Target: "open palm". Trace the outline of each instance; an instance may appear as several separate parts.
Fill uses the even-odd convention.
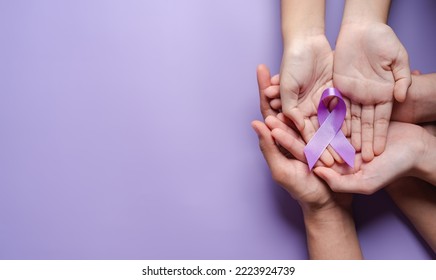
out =
[[[401,103],[405,99],[407,90],[411,82],[411,78],[407,52],[393,31],[388,25],[381,23],[371,23],[366,25],[356,24],[348,24],[342,26],[337,42],[334,60],[333,84],[352,102],[351,109],[352,120],[351,124],[352,136],[352,143],[356,150],[362,151],[362,156],[365,161],[370,161],[374,156],[382,153],[385,149],[387,133],[393,105],[394,98]]]

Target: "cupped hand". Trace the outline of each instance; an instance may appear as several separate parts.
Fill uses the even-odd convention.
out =
[[[293,123],[286,118],[277,108],[272,108],[273,100],[280,102],[277,76],[271,77],[268,68],[261,64],[257,69],[261,112],[265,119],[265,123],[258,121],[254,121],[252,125],[259,138],[259,145],[264,156],[271,170],[273,178],[290,193],[292,197],[298,201],[303,208],[321,209],[327,207],[338,206],[350,206],[352,196],[347,194],[334,194],[323,181],[307,168],[303,151],[305,142],[293,128]]]
[[[294,199],[298,201],[302,208],[311,210],[315,209],[319,210],[334,207],[350,207],[352,198],[351,194],[344,194],[334,193],[324,182],[308,169],[307,164],[301,161],[302,152],[301,145],[304,149],[304,142],[298,140],[297,136],[289,130],[283,130],[279,128],[271,130],[265,123],[258,121],[253,121],[252,126],[259,138],[259,146],[270,169],[273,179],[287,191]],[[283,154],[277,145],[276,141],[283,147],[288,150],[291,154],[295,153],[296,158],[292,158]],[[266,120],[267,123],[276,117],[270,116]]]
[[[271,102],[271,107],[275,109],[281,109],[285,116],[293,122],[301,134],[305,142],[309,142],[319,127],[317,116],[317,109],[322,92],[328,87],[332,87],[333,53],[325,35],[321,35],[307,36],[299,38],[294,38],[292,42],[286,46],[283,54],[279,80],[280,78],[279,91],[276,86],[267,92]],[[320,158],[323,163],[330,166],[336,161],[343,162],[339,155],[330,147],[323,153]],[[344,124],[343,129],[344,134],[348,135],[348,129]],[[346,119],[350,119],[350,113],[348,110]]]
[[[357,154],[355,167],[356,173],[342,175],[342,174],[330,168],[320,167],[316,167],[313,171],[327,183],[331,189],[336,192],[371,194],[384,187],[399,178],[406,176],[414,176],[415,168],[419,159],[423,156],[425,149],[425,139],[428,139],[429,133],[426,129],[420,126],[412,124],[397,122],[391,122],[388,132],[386,149],[382,154],[375,157],[372,161],[368,162],[362,161],[361,156]]]
[[[377,22],[365,24],[351,23],[342,25],[337,41],[334,59],[333,80],[334,85],[351,101],[351,113],[352,117],[351,126],[352,143],[357,151],[362,151],[362,157],[364,161],[371,161],[375,155],[380,155],[385,149],[388,130],[394,98],[400,102],[405,100],[407,90],[411,83],[411,77],[407,52],[391,28],[385,24]]]

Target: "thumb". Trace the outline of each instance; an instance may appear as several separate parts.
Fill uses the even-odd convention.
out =
[[[314,173],[328,184],[331,189],[336,192],[347,192],[347,184],[344,185],[344,179],[346,176],[345,177],[341,175],[332,169],[327,167],[317,167],[313,169]]]
[[[299,131],[303,131],[305,126],[304,119],[303,115],[297,107],[298,103],[299,95],[299,86],[295,79],[287,74],[283,72],[280,76],[280,96],[282,104],[282,110],[283,114],[291,120],[296,126]]]
[[[408,56],[407,52],[403,46],[401,46],[397,57],[394,61],[392,65],[392,70],[395,82],[394,91],[394,97],[398,102],[402,102],[406,99],[407,91],[411,83],[411,73],[410,69]]]

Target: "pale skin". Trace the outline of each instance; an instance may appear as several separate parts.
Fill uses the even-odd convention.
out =
[[[407,95],[407,99],[402,103],[395,102],[391,119],[402,122],[415,123],[415,124],[436,121],[436,73],[426,74],[421,74],[417,71],[413,71],[417,74],[412,76],[412,84],[409,88]]]
[[[435,252],[436,250],[436,220],[433,218],[436,213],[436,188],[432,185],[411,176],[406,179],[402,178],[390,184],[387,188],[389,194],[397,205],[409,219],[417,230]],[[278,124],[279,120],[273,116],[269,116],[265,121],[272,130],[271,133],[272,139],[270,144],[274,145],[275,141],[288,150],[299,160],[304,157],[302,150],[304,147],[304,142],[292,131],[282,123]],[[298,166],[294,161],[293,166],[288,166],[283,163],[278,163],[285,170],[272,171],[278,183],[284,186],[288,183],[301,177],[307,177],[303,180],[307,183],[301,191],[310,193],[312,189],[307,186],[313,186],[313,182],[308,179],[309,175],[307,166],[301,160]],[[393,123],[389,128],[386,152],[377,157],[382,157],[386,155],[392,158],[392,151],[396,150],[396,153],[401,153],[402,139],[403,131],[409,130],[408,125],[413,126],[417,125],[401,123]],[[397,162],[392,162],[390,168],[387,163],[378,164],[376,157],[371,163],[364,163],[358,155],[358,161],[363,165],[369,165],[373,164],[375,170],[371,170],[372,174],[383,173],[391,174],[397,165],[398,166]],[[328,218],[329,212],[319,218],[318,223],[327,223],[336,217],[335,216]],[[333,244],[340,244],[342,243],[334,238],[350,238],[350,236],[336,236],[332,235]],[[402,155],[401,161],[405,161],[410,154],[408,155]],[[315,243],[315,249],[321,250],[326,249],[321,247]],[[310,230],[317,226],[312,225],[312,228],[307,229],[309,239]],[[323,230],[319,230],[319,235],[324,235]],[[342,223],[347,219],[342,216]],[[336,221],[337,226],[344,226]],[[327,239],[322,242],[331,242],[331,240]],[[388,180],[391,181],[396,177],[394,176]],[[364,189],[361,193],[367,193]],[[379,178],[375,176],[376,182]],[[330,249],[335,250],[332,246]]]
[[[412,123],[416,124],[430,122],[436,120],[436,99],[436,73],[425,74],[421,74],[417,69],[412,72],[412,83],[407,92],[407,99],[403,102],[394,102],[391,120],[401,122]],[[271,80],[274,85],[265,90],[265,96],[269,98],[270,106],[277,114],[281,108],[280,92],[279,89],[279,76],[277,73]]]
[[[387,185],[386,189],[388,193],[432,249],[436,252],[436,221],[433,217],[436,213],[436,200],[435,175],[436,166],[434,162],[436,155],[436,125],[430,123],[423,127],[407,123],[393,122],[389,128],[386,152],[379,156],[369,163],[363,162],[359,153],[356,158],[356,167],[359,171],[356,176],[350,168],[338,168],[337,164],[330,168],[325,168],[319,163],[315,169],[317,174],[324,169],[338,175],[343,179],[331,178],[326,180],[334,190],[342,192],[357,192],[369,194]],[[436,100],[436,74],[428,74],[426,75],[412,75],[413,83],[408,92],[409,99],[404,103],[397,103],[394,107],[393,118],[403,121],[414,122],[430,122],[436,120]],[[305,144],[298,134],[288,126],[285,117],[275,109],[270,108],[273,114],[263,110],[265,116],[268,116],[265,122],[271,130],[271,134],[276,142],[287,149],[297,159],[302,163],[306,162],[303,151]],[[274,81],[274,86],[267,86],[260,92],[264,103],[270,100],[266,95],[270,96],[274,99],[278,98],[279,94],[277,86],[277,75],[270,81]],[[428,183],[417,178],[404,176],[419,176],[433,183]],[[258,77],[260,72],[267,70],[264,65],[258,69]],[[307,166],[302,170],[297,172],[308,172]],[[417,70],[413,72],[420,74]],[[268,72],[264,76],[269,76]]]
[[[345,175],[323,167],[315,168],[314,172],[326,181],[334,191],[355,193],[356,192],[370,194],[382,188],[391,182],[398,178],[408,176],[416,177],[433,185],[436,185],[436,109],[436,73],[423,75],[412,75],[413,82],[408,91],[408,99],[403,103],[395,103],[392,119],[408,123],[394,123],[395,127],[400,124],[404,127],[403,131],[392,132],[390,137],[394,139],[393,148],[389,147],[389,153],[378,156],[371,162],[362,164],[361,168],[356,173]],[[428,123],[424,126],[415,125],[409,123]]]
[[[339,192],[371,194],[400,178],[408,176],[416,177],[427,181],[432,184],[436,184],[436,178],[434,171],[436,168],[434,160],[436,157],[436,138],[419,125],[396,122],[391,122],[387,137],[387,145],[384,153],[376,157],[370,162],[357,162],[355,172],[351,174],[341,174],[329,168],[321,167],[317,167],[313,170],[319,177],[326,181],[332,190]]]
[[[259,146],[271,170],[273,178],[296,199],[302,208],[306,230],[309,256],[312,259],[361,259],[362,255],[356,233],[351,211],[351,194],[334,194],[325,183],[307,169],[307,165],[299,160],[283,155],[276,142],[292,153],[292,143],[285,141],[280,137],[280,133],[290,134],[297,137],[297,133],[283,123],[277,118],[278,112],[269,106],[269,99],[265,93],[272,89],[277,81],[277,75],[271,79],[268,69],[264,66],[258,66],[258,77],[261,111],[266,123],[259,121],[253,121],[252,126],[259,138]],[[304,145],[303,139],[296,139],[300,144]],[[301,159],[301,153],[295,156]]]
[[[302,1],[298,0],[282,0],[281,5],[282,20],[283,54],[280,72],[280,100],[272,101],[271,107],[276,108],[280,106],[285,116],[292,120],[306,142],[310,140],[319,126],[317,118],[317,108],[322,91],[327,87],[332,86],[333,70],[333,52],[324,33],[324,23],[325,1],[315,0]],[[321,161],[328,166],[341,159],[334,150],[330,149],[322,154]],[[345,124],[342,131],[348,136],[349,132]],[[347,113],[347,120],[351,119],[350,112]]]
[[[280,72],[280,101],[274,100],[271,105],[274,109],[280,106],[285,116],[294,122],[306,143],[311,139],[318,127],[316,116],[316,110],[321,91],[332,84],[351,100],[352,105],[347,107],[346,121],[342,129],[345,135],[351,135],[353,147],[362,152],[363,161],[371,161],[374,156],[383,153],[386,143],[386,137],[394,99],[400,102],[405,100],[407,89],[411,82],[407,53],[390,27],[386,25],[390,2],[386,0],[346,0],[342,24],[334,55],[324,33],[325,1],[319,0],[282,0],[281,5],[282,20],[283,54]],[[322,162],[328,166],[332,165],[335,160],[340,162],[340,157],[330,147],[321,157]]]
[[[411,77],[407,52],[391,28],[386,24],[391,0],[346,0],[341,27],[337,41],[334,60],[333,79],[334,86],[338,88],[351,102],[351,142],[355,149],[362,152],[362,159],[367,163],[385,150],[388,129],[394,101],[403,102],[406,98],[407,90],[411,83]]]
[[[432,135],[436,130],[435,126],[429,124],[424,128],[415,124],[393,122],[394,129],[391,130],[389,136],[392,142],[386,153],[376,157],[370,162],[365,162],[360,152],[355,165],[355,171],[350,174],[342,174],[330,168],[324,167],[318,163],[314,171],[318,175],[325,180],[334,191],[343,192],[371,194],[390,183],[403,176],[417,176],[436,185],[436,167],[433,162],[436,157],[436,138]],[[436,74],[429,74],[425,75],[413,75],[413,84],[408,91],[409,99],[404,103],[396,103],[392,119],[404,122],[423,122],[436,121]],[[279,90],[276,84],[265,89],[265,101],[279,99]],[[278,113],[277,109],[271,108],[283,123],[287,121]],[[304,154],[300,154],[300,160],[305,162]],[[304,141],[299,147],[302,153],[304,146]],[[276,83],[278,79],[276,75],[274,79]]]

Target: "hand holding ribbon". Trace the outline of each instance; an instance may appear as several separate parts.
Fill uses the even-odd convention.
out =
[[[311,170],[325,149],[330,145],[343,159],[349,166],[354,167],[355,150],[340,129],[346,114],[346,106],[341,94],[336,88],[328,88],[322,93],[318,108],[318,119],[320,127],[304,149],[304,153],[306,157],[310,170]],[[337,97],[338,103],[330,113],[325,103],[332,97]]]

